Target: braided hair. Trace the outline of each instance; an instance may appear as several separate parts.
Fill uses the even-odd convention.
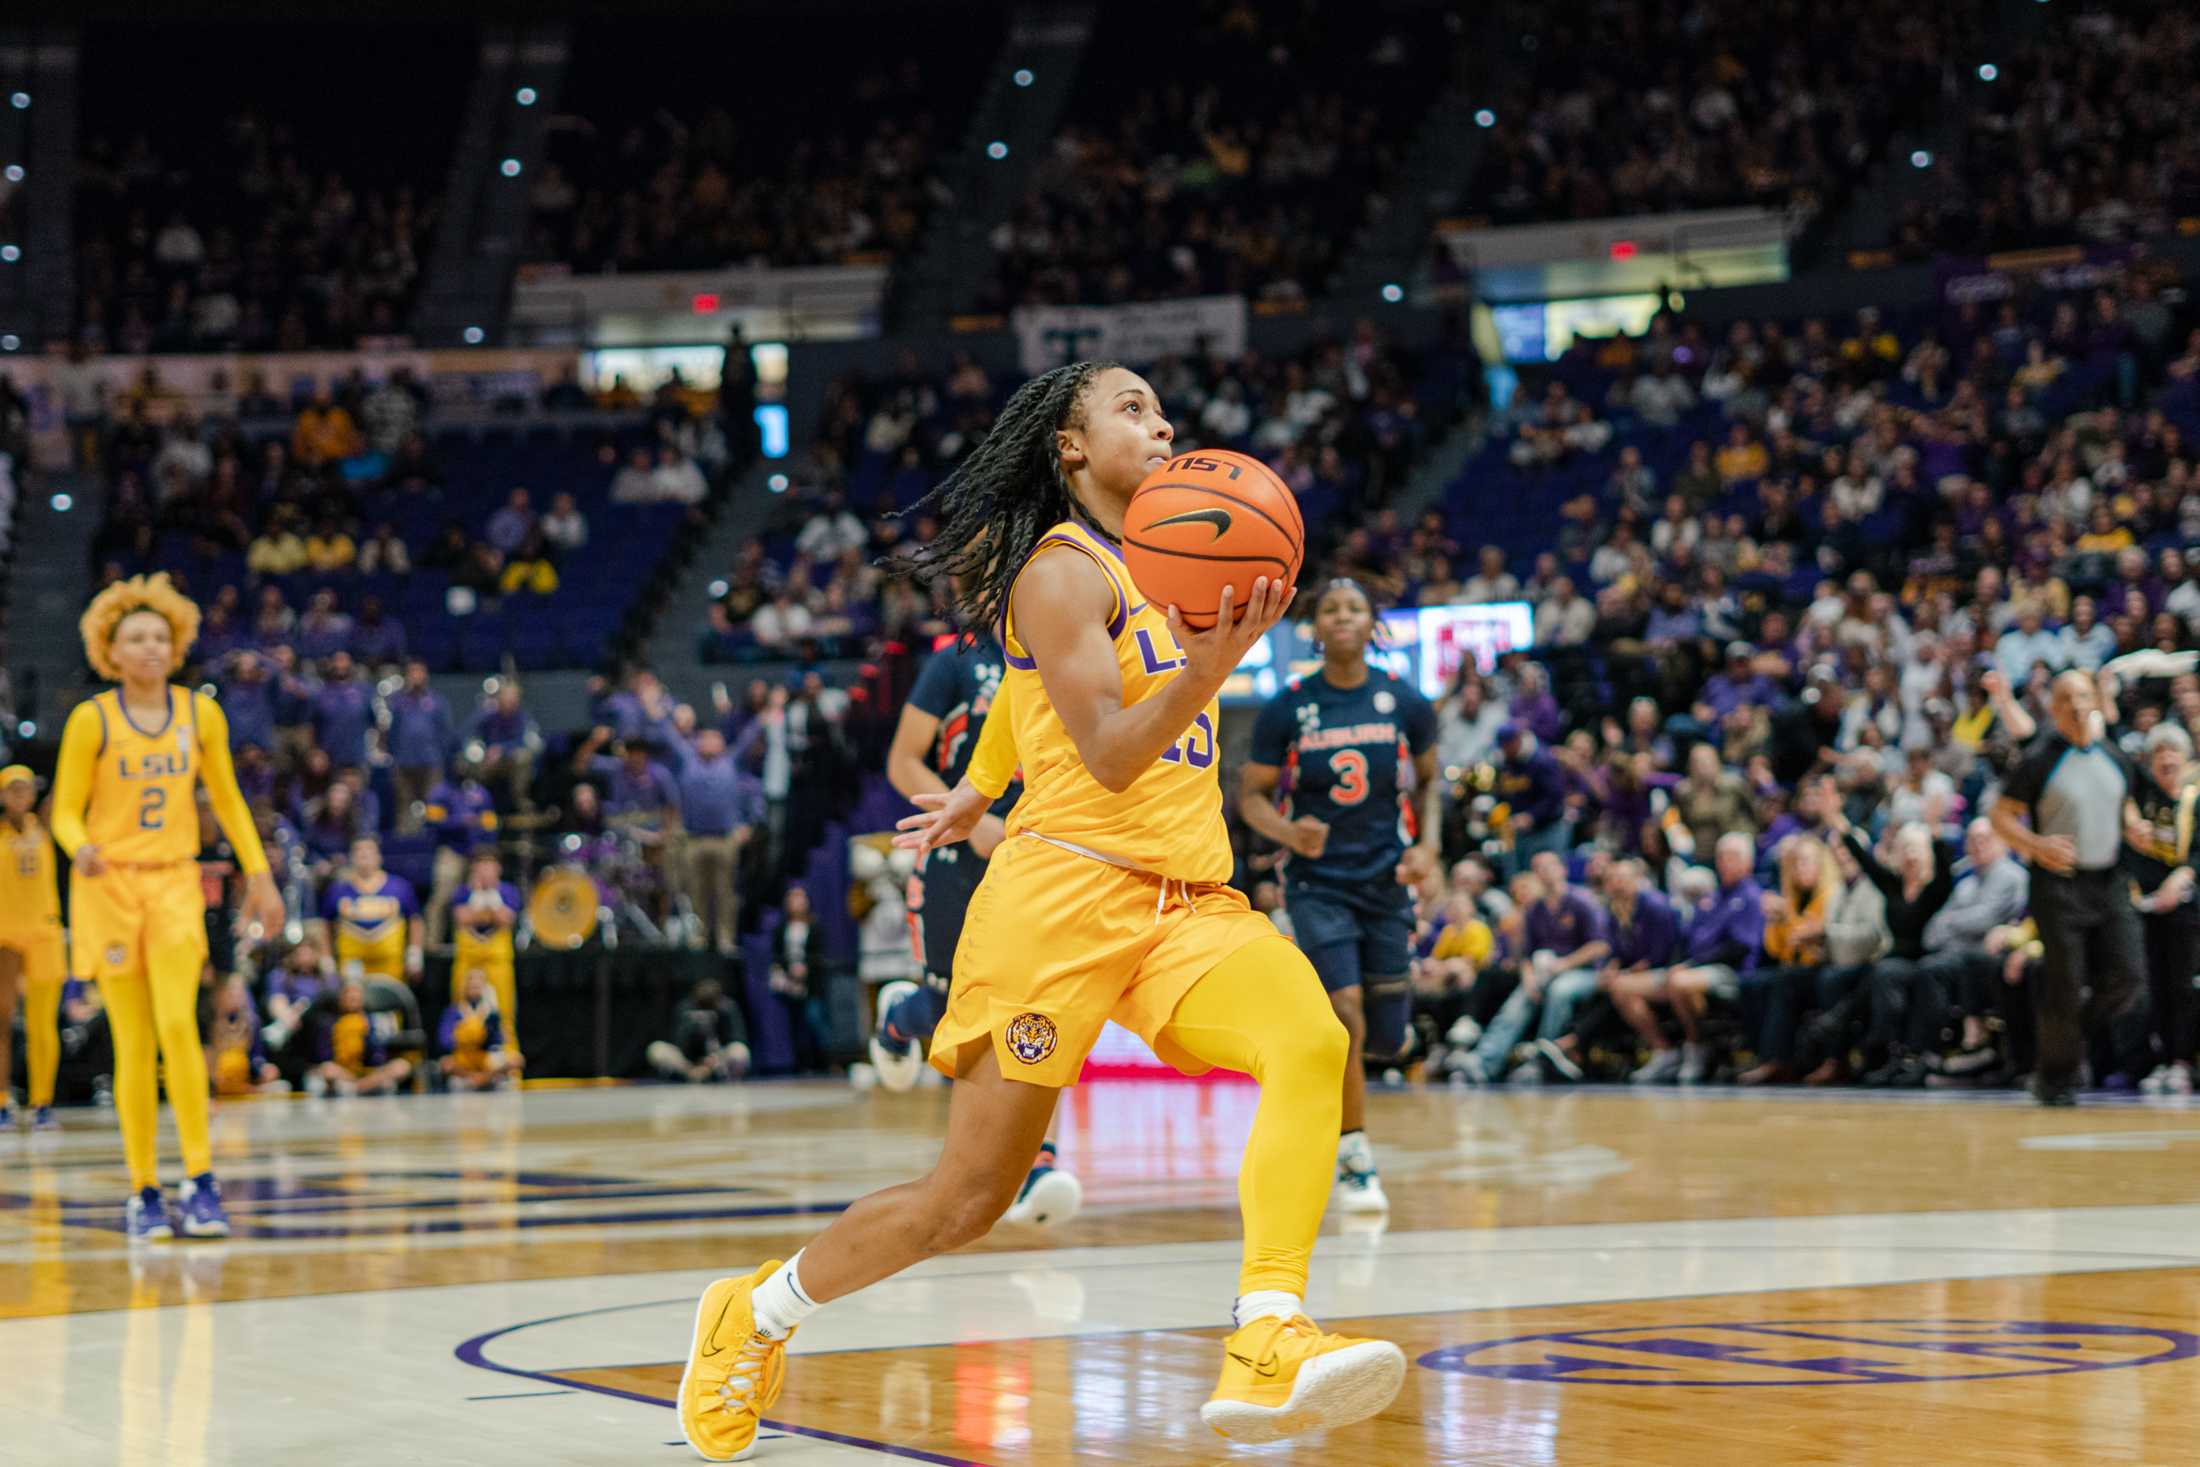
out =
[[[1000,626],[1015,577],[1048,528],[1072,516],[1105,534],[1072,493],[1062,468],[1055,434],[1084,424],[1083,392],[1094,379],[1118,363],[1080,360],[1048,371],[1017,388],[982,441],[955,470],[905,514],[938,501],[943,519],[936,539],[883,562],[886,570],[927,582],[946,576],[958,581],[957,613],[965,629],[976,633]]]

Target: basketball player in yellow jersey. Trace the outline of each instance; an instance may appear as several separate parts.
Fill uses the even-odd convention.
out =
[[[1331,1186],[1347,1039],[1309,962],[1227,883],[1232,867],[1217,773],[1216,695],[1243,655],[1285,612],[1293,588],[1256,579],[1243,596],[1225,591],[1216,629],[1193,634],[1177,614],[1140,603],[1116,548],[1131,492],[1171,451],[1173,432],[1146,381],[1114,364],[1077,363],[1030,380],[1010,398],[988,436],[940,488],[944,528],[903,570],[957,578],[964,626],[997,628],[1011,668],[1003,682],[1026,788],[966,917],[948,1011],[933,1037],[932,1063],[956,1078],[943,1153],[928,1176],[859,1200],[790,1261],[712,1284],[701,1297],[678,1405],[685,1440],[709,1461],[745,1454],[784,1384],[786,1339],[816,1307],[985,1234],[1013,1198],[1065,1087],[1111,1016],[1187,1073],[1222,1065],[1256,1077],[1262,1093],[1238,1179],[1245,1243],[1234,1324],[1204,1420],[1232,1440],[1266,1441],[1355,1422],[1387,1406],[1404,1380],[1404,1355],[1392,1344],[1325,1334],[1302,1313],[1309,1259]],[[928,847],[966,837],[990,802],[966,779],[913,818]]]
[[[9,1087],[12,1046],[8,1041],[20,992],[25,1000],[27,1077],[26,1096],[34,1135],[52,1135],[59,1130],[51,1109],[59,1057],[58,1010],[67,975],[52,836],[34,809],[37,788],[32,772],[20,764],[0,769],[0,1135],[15,1127]]]
[[[195,786],[201,785],[248,881],[243,904],[249,931],[275,929],[285,912],[232,764],[226,718],[212,698],[170,684],[197,633],[200,612],[160,574],[115,583],[96,596],[79,622],[87,660],[96,673],[120,684],[73,709],[64,729],[53,797],[53,833],[72,860],[71,934],[76,973],[99,983],[115,1050],[115,1104],[133,1190],[127,1208],[131,1241],[173,1237],[157,1175],[157,1052],[165,1073],[186,1175],[178,1207],[182,1231],[192,1237],[225,1237],[230,1229],[212,1172],[208,1125],[208,1085],[196,1014],[201,972],[208,958],[204,896],[197,864],[201,844]]]

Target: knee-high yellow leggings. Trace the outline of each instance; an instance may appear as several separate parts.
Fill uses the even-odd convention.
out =
[[[208,1083],[196,1016],[203,954],[187,947],[156,947],[148,943],[146,974],[100,980],[111,1031],[115,1058],[114,1097],[133,1191],[157,1184],[158,1059],[162,1063],[187,1178],[211,1170]]]
[[[1310,1257],[1334,1180],[1341,1107],[1341,1083],[1349,1041],[1311,965],[1297,947],[1280,936],[1250,942],[1215,967],[1184,996],[1163,1031],[1170,1040],[1206,1063],[1248,1074],[1260,1083],[1260,1099],[1242,1161],[1238,1187],[1245,1240],[1239,1291],[1275,1290],[1304,1295]]]

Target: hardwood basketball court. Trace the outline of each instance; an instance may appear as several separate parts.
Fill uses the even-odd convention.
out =
[[[1414,1363],[1399,1401],[1366,1426],[1262,1449],[1229,1448],[1200,1424],[1236,1270],[1234,1167],[1254,1096],[1249,1086],[1122,1081],[1072,1091],[1059,1135],[1088,1192],[1086,1214],[1056,1232],[1011,1229],[819,1314],[797,1338],[789,1387],[755,1460],[783,1463],[1173,1464],[1257,1460],[1345,1464],[1982,1463],[2191,1463],[2200,1434],[2200,1106],[2168,1102],[2041,1112],[2013,1097],[1423,1091],[1374,1095],[1370,1113],[1395,1211],[1381,1229],[1329,1218],[1309,1302],[1326,1324],[1398,1339]],[[575,1464],[689,1461],[669,1408],[696,1291],[710,1278],[792,1250],[837,1206],[930,1164],[945,1115],[944,1091],[898,1096],[805,1084],[230,1105],[216,1115],[217,1159],[239,1235],[226,1244],[128,1248],[119,1229],[124,1178],[110,1117],[78,1112],[58,1146],[0,1143],[0,1440],[6,1461],[195,1464],[384,1460]]]

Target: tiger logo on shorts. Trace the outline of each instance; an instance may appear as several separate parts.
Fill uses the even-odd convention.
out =
[[[1042,1014],[1027,1012],[1017,1016],[1008,1023],[1004,1036],[1009,1051],[1026,1065],[1038,1065],[1053,1053],[1057,1044],[1057,1033],[1054,1023]]]

